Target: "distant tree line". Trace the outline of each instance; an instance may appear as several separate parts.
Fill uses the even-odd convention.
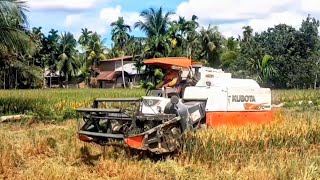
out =
[[[53,29],[45,36],[41,27],[28,28],[28,23],[26,13],[27,8],[25,2],[18,0],[0,0],[0,87],[4,89],[21,88],[41,88],[44,84],[44,72],[59,73],[63,80],[61,83],[84,82],[89,85],[91,79],[97,76],[97,67],[101,60],[126,55],[131,55],[135,57],[135,64],[138,70],[142,68],[144,59],[156,57],[176,57],[181,56],[190,58],[196,61],[201,61],[206,65],[233,73],[233,77],[246,78],[252,78],[258,81],[261,85],[276,88],[317,88],[320,82],[319,77],[320,45],[318,28],[320,21],[308,15],[298,29],[286,24],[280,24],[256,34],[250,26],[243,27],[243,34],[238,37],[224,37],[216,26],[200,27],[197,16],[193,15],[190,20],[180,16],[177,20],[171,21],[172,12],[164,12],[162,8],[156,9],[151,8],[142,11],[140,15],[143,19],[135,23],[133,28],[127,25],[122,17],[110,24],[113,44],[111,48],[105,47],[105,40],[97,33],[83,27],[81,36],[77,40],[70,31],[61,33]],[[135,37],[129,34],[134,27],[145,33],[145,37]]]

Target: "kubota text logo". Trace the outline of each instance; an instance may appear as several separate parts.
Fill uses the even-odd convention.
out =
[[[232,102],[256,102],[255,96],[251,95],[232,95]]]

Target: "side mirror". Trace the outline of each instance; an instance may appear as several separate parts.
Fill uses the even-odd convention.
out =
[[[179,103],[179,98],[177,96],[173,96],[170,98],[170,102],[175,105]]]

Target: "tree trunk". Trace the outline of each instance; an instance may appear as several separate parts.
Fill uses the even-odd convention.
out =
[[[90,79],[89,80],[90,88],[93,88],[94,86],[93,82],[93,78],[95,78],[95,74],[96,64],[96,58],[95,60],[94,58],[93,63],[91,66]]]
[[[317,87],[317,83],[318,79],[317,81],[318,77],[318,65],[320,61],[320,58],[316,63],[316,67],[317,69],[315,78],[314,83],[314,89],[318,88]]]
[[[68,84],[69,77],[70,76],[66,75],[66,88],[69,89],[69,82]]]
[[[314,89],[318,88],[317,87],[317,82],[318,74],[316,74],[314,82]]]
[[[6,69],[4,69],[4,84],[3,89],[6,89]]]
[[[124,67],[123,59],[123,55],[121,59],[122,69],[122,77],[123,83],[123,87],[126,88],[125,80],[124,73],[124,69],[123,65]]]
[[[11,64],[8,69],[8,89],[11,89],[11,75],[10,77],[11,73],[11,69],[10,71],[11,67],[10,69]]]
[[[17,78],[18,75],[17,70],[16,68],[15,79],[15,89],[17,89],[18,83],[18,76]]]
[[[43,68],[43,85],[42,89],[46,88],[45,87],[46,82],[45,79],[45,68]]]
[[[50,80],[49,84],[49,88],[53,87],[52,86],[52,73],[50,71],[50,78],[49,82]]]

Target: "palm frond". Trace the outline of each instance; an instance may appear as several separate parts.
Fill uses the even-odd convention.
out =
[[[268,63],[272,58],[270,55],[266,54],[263,58],[261,64],[262,68],[265,68],[266,67]]]
[[[2,44],[6,46],[10,49],[12,50],[23,51],[31,54],[34,50],[35,49],[35,45],[31,40],[29,36],[27,35],[22,31],[18,30],[18,29],[7,26],[4,24],[0,23],[0,44]]]
[[[0,0],[0,19],[5,21],[7,23],[11,20],[7,18],[10,17],[14,17],[19,23],[23,24],[28,25],[27,17],[25,13],[26,12],[28,11],[27,8],[26,2],[25,1],[17,0]]]

